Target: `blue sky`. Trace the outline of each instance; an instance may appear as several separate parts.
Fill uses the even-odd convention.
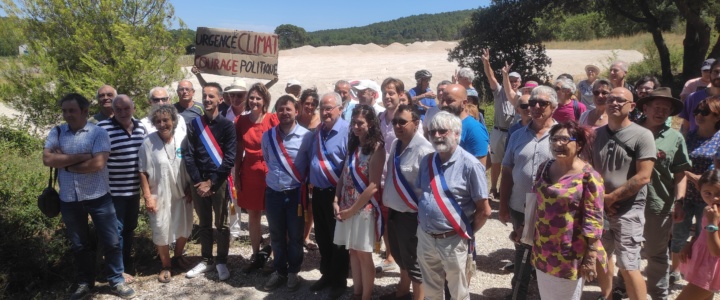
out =
[[[489,5],[489,0],[472,1],[458,0],[445,2],[432,0],[406,1],[390,0],[330,1],[326,0],[312,1],[295,0],[271,1],[260,1],[254,0],[246,1],[214,0],[196,1],[182,0],[170,0],[175,9],[176,16],[183,20],[189,28],[194,30],[198,27],[211,27],[264,32],[273,32],[278,25],[285,24],[292,24],[303,28],[307,31],[362,26],[377,22],[386,21],[417,14],[445,12],[476,8]]]

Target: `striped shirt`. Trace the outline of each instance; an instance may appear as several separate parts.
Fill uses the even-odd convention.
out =
[[[112,196],[128,196],[139,195],[139,187],[140,183],[138,161],[138,152],[147,134],[147,131],[144,125],[136,119],[132,119],[133,125],[132,135],[128,133],[114,117],[96,124],[107,131],[109,136],[111,149],[107,164],[109,175],[110,192]]]

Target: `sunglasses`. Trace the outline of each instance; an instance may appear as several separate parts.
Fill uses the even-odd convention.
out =
[[[99,98],[110,97],[114,97],[114,93],[98,93],[97,96]]]
[[[164,102],[168,101],[169,97],[163,97],[155,98],[157,97],[153,97],[151,98],[152,102],[156,103],[160,102]]]
[[[540,108],[544,108],[548,106],[550,103],[549,101],[534,99],[530,99],[528,102],[529,106],[532,107],[536,107],[537,104],[538,106],[539,104]]]
[[[606,95],[611,94],[607,91],[601,91],[597,90],[592,92],[594,96],[598,96],[602,95],[603,96],[608,96]]]
[[[524,110],[528,109],[530,106],[530,104],[528,103],[523,103],[519,104],[519,107]]]
[[[409,121],[404,119],[398,118],[396,119],[392,119],[392,125],[394,126],[401,125],[399,126],[404,127]]]
[[[439,135],[444,135],[448,133],[449,130],[447,129],[432,129],[430,130],[429,131],[431,136],[433,136],[437,133],[441,134]]]
[[[702,116],[707,116],[713,113],[710,109],[707,108],[705,109],[696,108],[693,112],[694,115],[698,115],[698,114]]]
[[[574,137],[558,136],[554,136],[550,138],[550,142],[553,143],[559,143],[563,145],[565,145],[569,143],[571,141],[576,141],[576,138]]]

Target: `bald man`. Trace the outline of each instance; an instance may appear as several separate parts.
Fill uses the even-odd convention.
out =
[[[608,124],[596,129],[596,138],[594,142],[593,161],[594,167],[604,179],[605,195],[604,193],[605,212],[610,225],[603,234],[602,243],[608,254],[608,272],[605,272],[601,265],[597,263],[598,279],[604,296],[609,299],[612,288],[613,266],[612,253],[616,255],[619,272],[626,282],[627,292],[630,299],[646,299],[647,290],[645,281],[640,270],[640,253],[645,221],[644,213],[647,194],[647,185],[650,181],[657,153],[652,132],[630,120],[629,115],[636,105],[631,91],[622,87],[615,87],[607,98]]]
[[[462,123],[462,132],[459,146],[476,157],[485,165],[487,160],[487,156],[489,151],[489,138],[487,128],[468,114],[465,106],[467,105],[467,91],[461,84],[451,84],[446,86],[440,102],[441,110],[448,111],[461,119]]]
[[[200,116],[204,115],[203,105],[200,103],[193,100],[195,91],[193,86],[191,82],[187,80],[181,80],[178,84],[177,90],[178,98],[178,102],[174,104],[175,107],[180,115],[182,116],[186,124],[190,122],[194,119]]]
[[[138,151],[147,133],[145,126],[138,120],[133,117],[135,110],[135,105],[132,99],[126,95],[120,94],[112,100],[112,107],[115,115],[109,119],[100,122],[96,124],[107,131],[109,136],[111,149],[107,164],[109,171],[110,192],[121,231],[120,244],[123,255],[124,270],[128,273],[134,274],[133,261],[131,257],[134,235],[134,231],[138,224],[138,219],[140,199],[140,183],[138,163]],[[124,273],[126,282],[131,282],[133,278]]]

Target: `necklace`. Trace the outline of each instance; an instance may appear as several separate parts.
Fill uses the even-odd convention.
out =
[[[173,145],[172,150],[173,148],[172,159],[171,156],[167,150],[167,144],[164,144],[163,149],[169,162],[172,164],[170,165],[174,164],[176,157],[177,157],[175,151],[176,151],[176,147],[175,140],[173,137]]]

